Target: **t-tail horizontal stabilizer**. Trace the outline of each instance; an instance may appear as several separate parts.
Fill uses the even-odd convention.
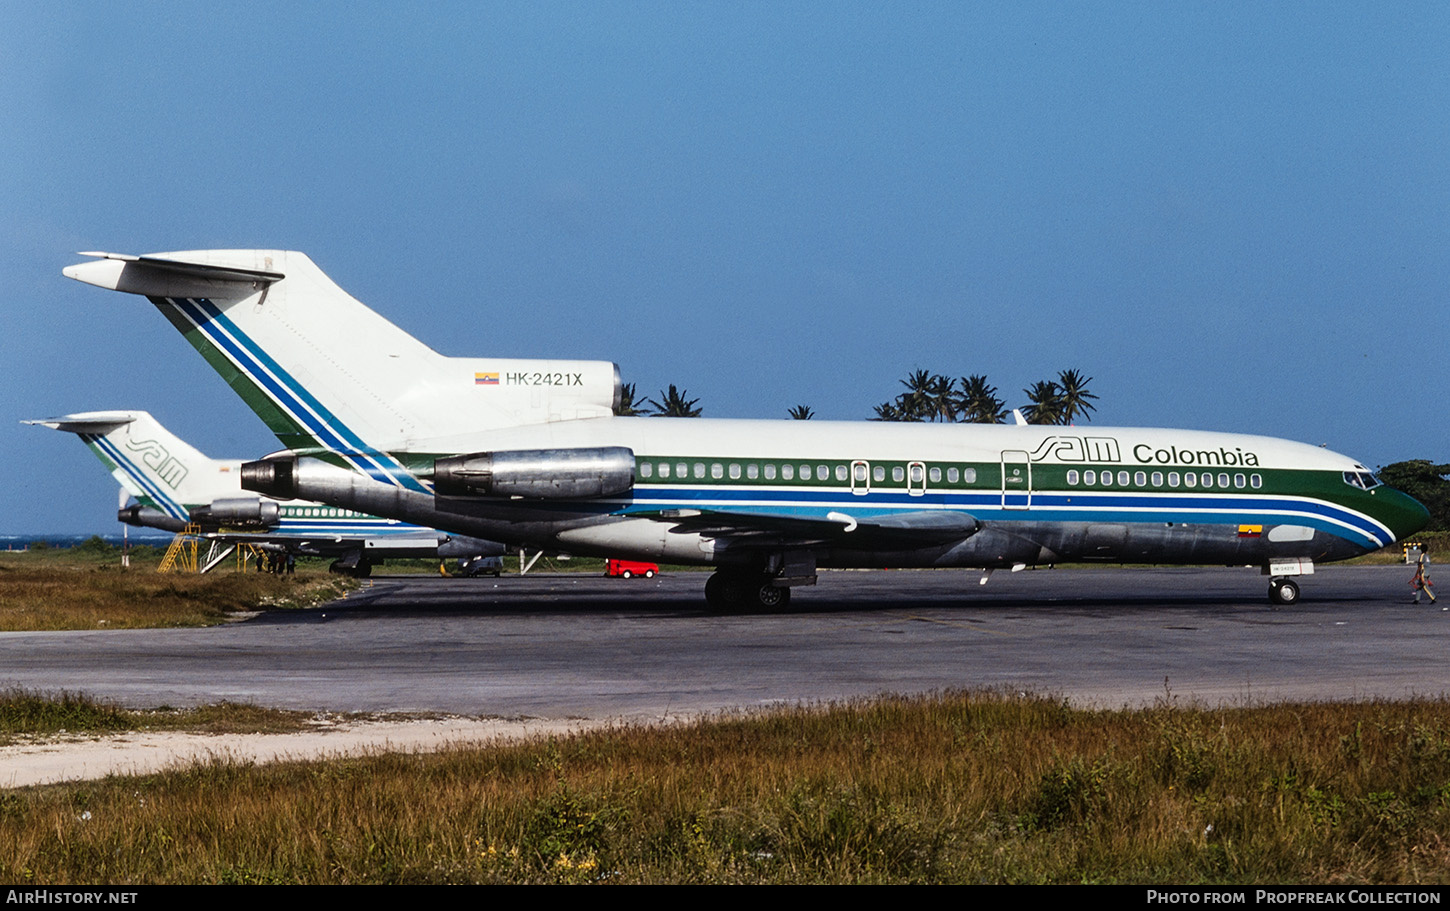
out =
[[[223,297],[246,296],[261,290],[285,277],[282,273],[268,270],[197,262],[185,262],[161,257],[139,256],[101,252],[84,252],[79,255],[98,257],[96,261],[73,265],[63,269],[63,274],[76,280],[103,288],[152,297]]]

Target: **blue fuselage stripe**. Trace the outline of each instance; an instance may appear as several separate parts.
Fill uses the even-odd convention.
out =
[[[898,512],[937,509],[967,511],[980,520],[1211,524],[1269,523],[1306,525],[1377,548],[1393,542],[1393,533],[1365,515],[1325,501],[1292,496],[1252,495],[1094,494],[1033,491],[1030,508],[1009,508],[1026,504],[1026,494],[1010,494],[1004,508],[1002,491],[913,495],[902,492],[873,491],[861,496],[844,489],[835,491],[729,487],[637,486],[624,514],[675,508],[708,508],[717,505],[724,513],[747,505],[753,511],[777,515],[824,519],[828,511],[839,511],[861,518]]]

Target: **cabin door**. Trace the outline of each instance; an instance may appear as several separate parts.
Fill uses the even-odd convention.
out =
[[[1002,483],[1002,508],[1025,510],[1030,508],[1032,487],[1030,457],[1026,451],[1001,451]]]

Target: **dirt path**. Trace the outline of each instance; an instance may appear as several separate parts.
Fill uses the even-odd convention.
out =
[[[137,733],[46,740],[0,747],[0,788],[100,778],[109,775],[145,774],[171,767],[221,758],[258,763],[287,759],[310,759],[361,754],[373,751],[433,751],[456,745],[520,739],[566,733],[603,726],[602,722],[581,720],[503,720],[452,718],[444,719],[342,723],[314,731],[282,734],[232,734],[216,735],[179,732]]]

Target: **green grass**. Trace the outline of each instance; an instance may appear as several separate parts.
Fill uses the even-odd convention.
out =
[[[11,791],[0,797],[0,880],[38,884],[186,882],[343,883],[1444,883],[1450,871],[1450,703],[1427,701],[1205,709],[1172,703],[1131,711],[1082,711],[1050,698],[949,694],[730,716],[691,725],[613,730],[527,744],[265,766],[223,762],[151,776]]]

